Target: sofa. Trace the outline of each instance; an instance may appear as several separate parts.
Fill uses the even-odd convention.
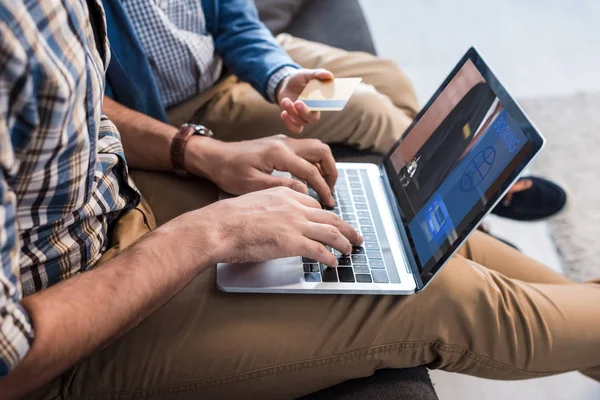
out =
[[[353,51],[360,51],[377,54],[362,10],[358,0],[255,0],[262,21],[275,35],[284,32],[306,39]],[[369,377],[348,381],[303,397],[302,400],[402,400],[406,399],[417,400],[434,400],[438,399],[425,366],[395,370],[379,370]],[[380,155],[363,153],[341,145],[332,147],[336,159],[340,161],[356,161],[377,162],[381,159]]]

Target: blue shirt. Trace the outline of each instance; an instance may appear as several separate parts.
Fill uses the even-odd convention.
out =
[[[199,0],[204,18],[206,32],[192,30],[199,27],[198,23],[189,25],[191,37],[210,35],[214,48],[214,53],[223,60],[224,65],[241,80],[249,83],[268,100],[273,101],[275,89],[281,80],[291,72],[299,67],[277,43],[269,31],[260,20],[254,3],[250,0]],[[158,87],[167,85],[158,81],[163,73],[159,72],[156,63],[149,58],[148,44],[143,44],[138,30],[139,22],[135,25],[123,2],[137,2],[147,10],[159,0],[104,0],[108,24],[108,33],[112,47],[112,60],[107,72],[107,94],[121,104],[166,122],[166,104]],[[189,61],[185,63],[188,72],[177,70],[167,62],[161,64],[170,69],[171,74],[177,73],[188,74],[196,68],[200,71],[196,64],[197,57],[181,53],[176,58],[183,57]],[[163,43],[160,35],[154,34],[152,29],[148,32],[152,37],[152,45]],[[201,91],[202,78],[189,87],[197,92]],[[160,18],[161,23],[172,27],[178,25]],[[196,0],[183,1],[173,0],[178,4],[191,4]],[[190,48],[187,41],[179,48]],[[176,7],[172,10],[180,12],[185,8]],[[181,17],[171,16],[176,20]]]

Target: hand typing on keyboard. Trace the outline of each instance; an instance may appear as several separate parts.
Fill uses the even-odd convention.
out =
[[[361,233],[364,243],[353,246],[351,254],[346,254],[334,249],[329,249],[337,259],[338,268],[330,268],[310,258],[303,258],[304,280],[310,283],[324,282],[363,283],[375,283],[382,284],[400,281],[396,274],[388,275],[379,237],[373,220],[379,218],[376,209],[376,204],[368,199],[372,195],[366,174],[354,169],[339,170],[334,190],[334,198],[337,204],[331,211],[342,219],[349,225]],[[318,200],[317,193],[309,188],[309,195]]]
[[[208,137],[195,136],[190,139],[186,147],[185,166],[190,173],[210,179],[225,192],[237,195],[279,186],[284,186],[306,194],[308,190],[306,184],[291,178],[271,175],[274,170],[289,172],[294,176],[305,182],[315,190],[323,204],[331,208],[335,205],[332,193],[337,177],[335,162],[329,146],[316,139],[294,139],[280,135],[260,139],[231,143],[222,142]]]
[[[353,247],[361,244],[363,240],[354,228],[333,213],[322,209],[317,201],[305,195],[283,187],[279,187],[220,201],[192,213],[206,213],[202,219],[209,221],[215,226],[214,243],[215,262],[245,262],[260,261],[295,256],[303,256],[323,265],[337,267],[340,262],[329,248],[335,249],[341,254],[351,254]]]

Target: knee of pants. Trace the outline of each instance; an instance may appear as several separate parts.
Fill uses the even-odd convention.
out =
[[[378,92],[373,86],[365,84],[361,84],[357,88],[351,100],[347,105],[344,113],[355,121],[352,127],[350,134],[349,142],[363,149],[374,151],[385,154],[395,143],[401,136],[413,120],[402,110],[394,106],[388,97]]]
[[[504,306],[503,291],[485,268],[460,256],[454,256],[452,260],[441,270],[426,289],[420,295],[421,306],[427,307],[430,317],[426,323],[424,329],[431,329],[431,332],[422,332],[432,339],[438,340],[443,343],[461,346],[471,344],[475,335],[485,335],[492,341],[499,331],[498,320],[500,308]]]
[[[415,332],[436,343],[431,360],[435,366],[457,372],[468,369],[473,361],[471,355],[476,354],[518,368],[526,369],[533,359],[534,349],[545,351],[548,344],[543,340],[536,340],[544,337],[544,327],[538,320],[533,299],[520,284],[460,256],[455,256],[434,279],[429,286],[419,295],[423,314],[427,316],[420,327],[421,332]]]

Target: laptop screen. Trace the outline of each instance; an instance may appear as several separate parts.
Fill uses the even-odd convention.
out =
[[[424,283],[433,276],[441,266],[440,262],[448,258],[448,254],[477,224],[506,187],[508,180],[532,148],[532,143],[503,103],[497,96],[471,59],[466,59],[429,104],[386,160],[386,167],[392,188],[400,206],[400,213]]]

